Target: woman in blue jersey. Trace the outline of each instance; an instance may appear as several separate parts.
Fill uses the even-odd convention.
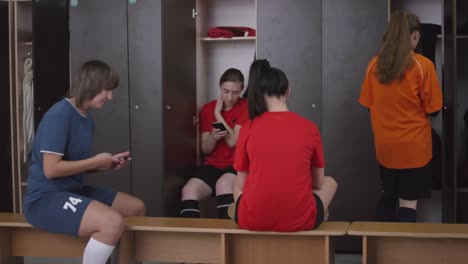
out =
[[[116,73],[105,63],[98,61],[88,61],[82,65],[74,81],[70,91],[70,96],[58,102],[49,109],[40,122],[35,138],[29,170],[27,189],[24,204],[24,211],[27,221],[34,226],[51,232],[62,233],[80,237],[91,237],[83,253],[83,264],[104,264],[110,256],[124,229],[123,217],[128,216],[145,215],[145,204],[139,199],[124,193],[112,191],[108,189],[88,186],[83,185],[83,178],[87,173],[99,171],[118,170],[126,166],[127,161],[130,157],[129,151],[115,154],[107,153],[100,153],[92,157],[91,148],[94,125],[93,121],[88,115],[88,110],[100,108],[112,99],[112,90],[118,86],[119,79]]]

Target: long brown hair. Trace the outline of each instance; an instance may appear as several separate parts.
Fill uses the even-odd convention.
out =
[[[119,78],[117,74],[113,71],[109,65],[101,61],[95,60],[91,60],[93,61],[88,61],[83,64],[78,72],[75,77],[70,91],[70,97],[74,97],[77,106],[81,108],[84,102],[93,98],[103,90],[113,90],[118,86],[119,82]]]
[[[390,83],[396,79],[402,79],[406,71],[413,64],[412,55],[411,34],[415,31],[420,31],[420,22],[418,17],[414,14],[410,12],[396,11],[392,13],[392,14],[384,36],[382,46],[377,61],[377,74],[379,82],[386,84]]]

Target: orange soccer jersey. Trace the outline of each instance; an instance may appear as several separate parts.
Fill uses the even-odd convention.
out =
[[[393,80],[390,84],[380,84],[376,73],[377,63],[377,57],[373,58],[369,63],[359,99],[360,104],[370,109],[376,154],[378,162],[384,167],[396,169],[418,168],[426,165],[432,159],[432,149],[431,128],[428,114],[438,111],[442,108],[442,93],[433,63],[424,56],[413,53],[413,64],[406,72],[402,80]]]

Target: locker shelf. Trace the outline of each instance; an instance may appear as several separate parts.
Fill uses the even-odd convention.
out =
[[[256,37],[242,37],[224,38],[212,38],[207,37],[199,39],[204,42],[218,42],[235,41],[255,41],[256,39]]]

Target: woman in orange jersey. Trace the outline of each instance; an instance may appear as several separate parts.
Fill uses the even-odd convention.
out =
[[[429,59],[413,52],[419,41],[420,35],[420,23],[418,17],[412,13],[397,11],[392,14],[384,36],[383,41],[379,54],[370,61],[362,87],[359,102],[370,110],[376,154],[376,158],[379,164],[382,183],[382,193],[377,209],[377,221],[388,221],[415,222],[417,203],[419,199],[431,197],[431,168],[432,153],[431,130],[429,115],[437,114],[442,106],[442,94],[434,65]],[[395,209],[399,199],[399,210]]]

